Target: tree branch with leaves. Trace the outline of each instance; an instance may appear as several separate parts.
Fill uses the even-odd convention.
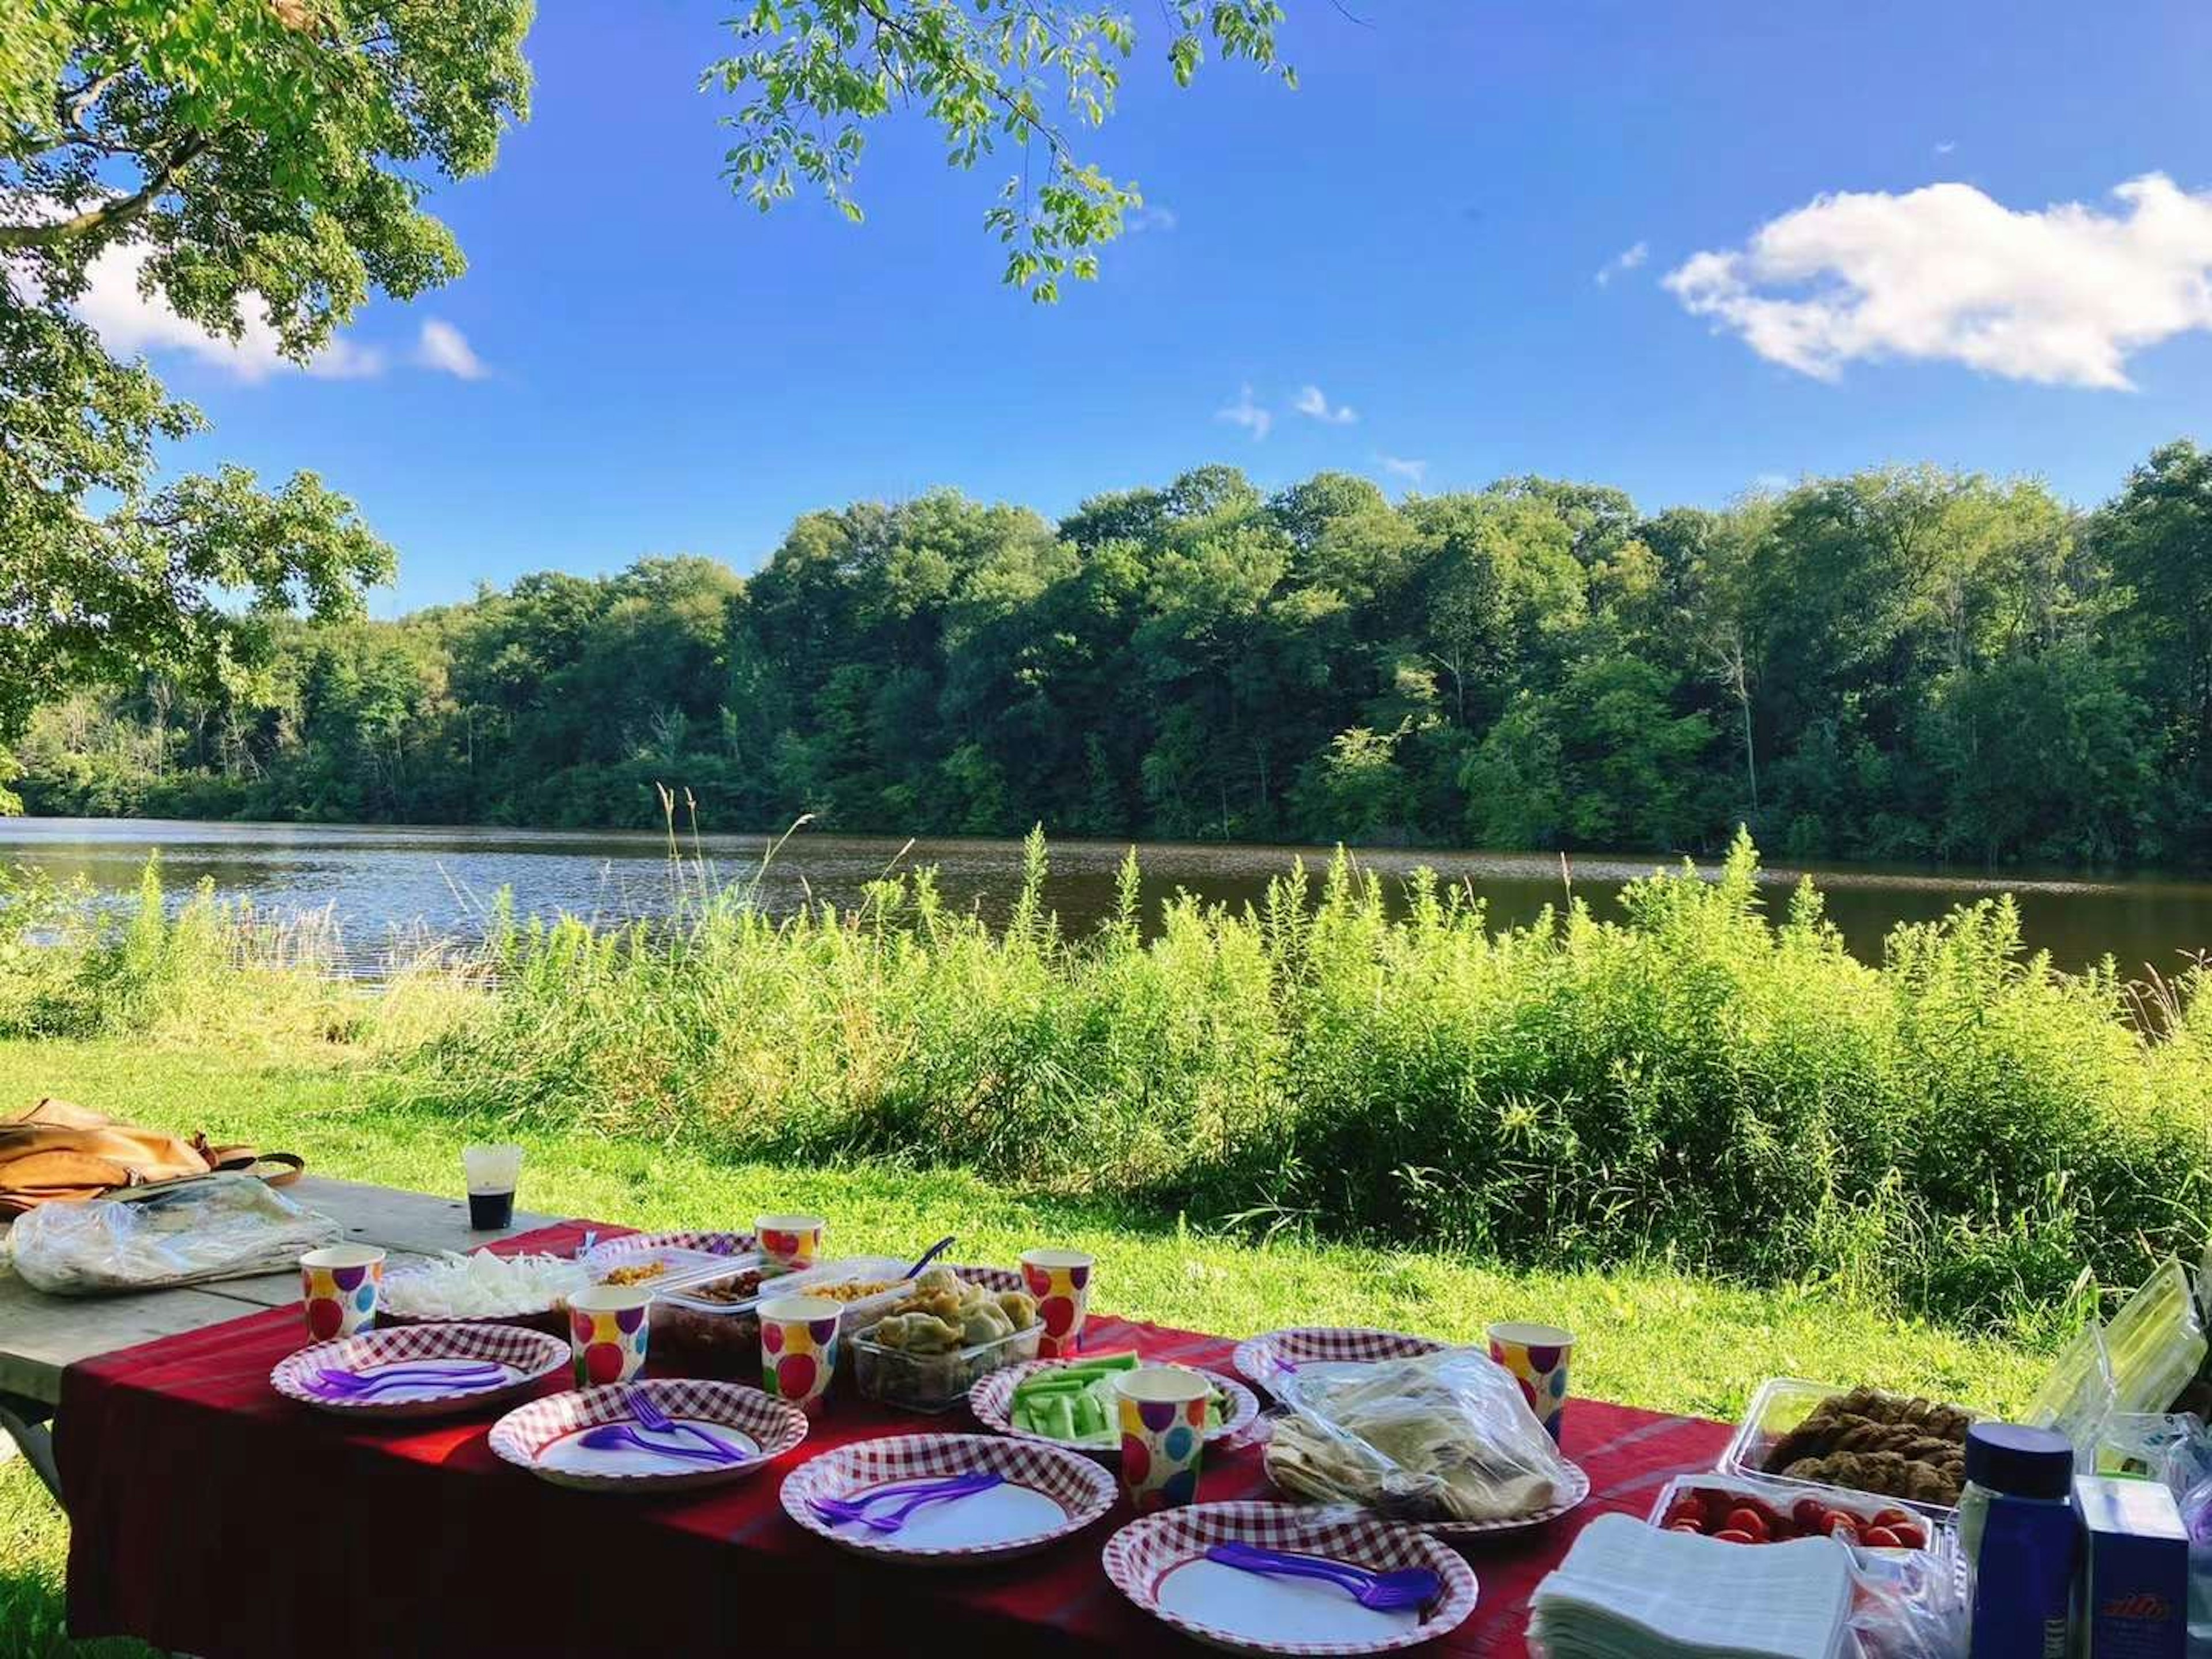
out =
[[[1127,11],[1040,0],[757,0],[730,25],[739,50],[708,69],[702,84],[745,100],[725,122],[739,134],[724,169],[733,190],[765,211],[792,198],[804,181],[856,223],[863,215],[854,189],[871,124],[902,109],[919,112],[940,131],[950,167],[969,171],[1005,146],[1022,159],[982,222],[1006,249],[1005,281],[1044,303],[1059,299],[1062,278],[1095,279],[1100,248],[1115,240],[1143,198],[1135,183],[1115,180],[1078,149],[1079,134],[1102,127],[1115,108],[1125,65],[1137,52],[1138,31]],[[1275,0],[1162,0],[1169,68],[1179,85],[1189,85],[1210,51],[1296,84],[1295,72],[1278,57],[1276,35],[1285,14]]]
[[[346,500],[304,471],[272,495],[240,468],[160,483],[156,446],[202,430],[198,411],[168,398],[144,362],[117,360],[75,311],[104,254],[135,261],[140,292],[214,337],[234,339],[264,317],[283,356],[307,363],[374,290],[405,300],[459,275],[465,262],[450,233],[420,207],[433,177],[464,178],[489,168],[504,127],[527,114],[526,0],[17,0],[0,35],[0,811],[8,810],[7,756],[36,706],[82,684],[163,672],[191,688],[245,683],[265,664],[267,616],[297,607],[325,619],[358,611],[363,588],[390,577],[393,557]]]

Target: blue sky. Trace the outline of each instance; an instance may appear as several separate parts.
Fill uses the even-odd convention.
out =
[[[1331,467],[1442,491],[1528,471],[1620,483],[1645,505],[1722,502],[1753,482],[1909,459],[2044,477],[2078,501],[2101,498],[2155,442],[2212,428],[2211,9],[2197,4],[1506,4],[1389,0],[1289,0],[1298,91],[1215,64],[1181,93],[1158,71],[1157,24],[1095,155],[1161,209],[1055,307],[1004,290],[980,216],[1010,165],[952,173],[918,120],[897,119],[873,137],[858,187],[869,222],[856,229],[805,197],[763,216],[720,181],[721,100],[693,91],[728,4],[544,3],[532,40],[536,116],[507,140],[496,172],[435,198],[472,263],[464,280],[410,307],[373,303],[327,374],[269,372],[141,330],[164,377],[216,422],[179,459],[319,471],[399,548],[403,574],[379,611],[449,599],[538,568],[605,572],[645,554],[699,551],[751,569],[800,511],[945,484],[1059,512],[1088,494],[1229,460],[1270,487]],[[482,373],[461,376],[420,362],[426,320],[456,331]],[[2129,202],[2113,189],[2150,173],[2172,182]],[[1332,417],[1318,419],[1295,408],[1310,386]],[[1266,436],[1222,413],[1262,410]]]

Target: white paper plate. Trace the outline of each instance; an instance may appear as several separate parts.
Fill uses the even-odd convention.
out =
[[[781,1495],[785,1510],[799,1524],[845,1549],[880,1559],[928,1565],[957,1565],[1030,1553],[1093,1522],[1112,1505],[1118,1488],[1115,1478],[1086,1456],[1046,1443],[983,1436],[926,1434],[893,1437],[849,1444],[811,1459],[785,1479]],[[1002,1485],[969,1497],[921,1507],[897,1533],[883,1534],[858,1522],[831,1523],[813,1511],[809,1500],[819,1498],[851,1499],[879,1487],[975,1472],[994,1472],[1005,1477]]]
[[[1234,1361],[1240,1374],[1287,1403],[1294,1400],[1299,1376],[1439,1352],[1450,1345],[1434,1339],[1402,1333],[1358,1328],[1293,1328],[1266,1333],[1239,1344],[1235,1351]]]
[[[344,1416],[376,1419],[427,1418],[454,1414],[509,1402],[568,1364],[569,1344],[549,1335],[514,1326],[455,1322],[374,1329],[314,1345],[290,1355],[271,1370],[270,1382],[277,1392],[313,1408]],[[426,1360],[488,1362],[500,1367],[501,1380],[488,1386],[459,1387],[447,1382],[397,1386],[367,1399],[332,1393],[318,1382],[317,1373],[327,1368],[373,1376],[394,1365]]]
[[[489,1446],[497,1455],[554,1484],[581,1489],[659,1493],[714,1485],[757,1474],[805,1439],[808,1425],[803,1412],[749,1386],[703,1379],[654,1379],[559,1394],[510,1412],[490,1430]],[[623,1396],[632,1389],[643,1390],[672,1421],[699,1426],[752,1454],[743,1462],[720,1466],[628,1448],[592,1449],[580,1443],[581,1435],[599,1425],[636,1421]]]
[[[1032,1375],[1075,1361],[1039,1360],[996,1371],[979,1379],[968,1395],[970,1409],[981,1425],[1000,1434],[1048,1445],[1059,1446],[1118,1464],[1121,1447],[1118,1433],[1105,1442],[1088,1443],[1060,1440],[1015,1427],[1011,1414],[1013,1392],[1022,1380]],[[1224,1422],[1207,1431],[1204,1443],[1215,1446],[1244,1433],[1259,1416],[1259,1401],[1252,1391],[1236,1381],[1201,1369],[1200,1373],[1222,1391],[1228,1403]]]
[[[1159,1512],[1122,1527],[1107,1543],[1101,1559],[1109,1577],[1138,1607],[1207,1644],[1241,1653],[1268,1655],[1354,1655],[1389,1651],[1437,1639],[1462,1624],[1477,1603],[1475,1573],[1457,1553],[1415,1530],[1353,1512],[1260,1503],[1200,1504]],[[1327,1583],[1259,1576],[1207,1561],[1209,1547],[1231,1540],[1317,1556],[1379,1571],[1423,1566],[1438,1574],[1439,1598],[1425,1608],[1382,1613],[1362,1607],[1346,1591]]]

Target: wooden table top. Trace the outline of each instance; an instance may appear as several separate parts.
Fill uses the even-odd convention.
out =
[[[90,1297],[56,1297],[34,1291],[12,1273],[0,1275],[0,1391],[47,1404],[58,1401],[62,1370],[82,1359],[235,1318],[248,1312],[294,1301],[300,1296],[297,1273],[289,1271],[187,1287]],[[392,1253],[392,1261],[450,1250],[462,1252],[556,1218],[518,1212],[509,1229],[497,1232],[471,1231],[464,1200],[309,1176],[283,1190],[297,1202],[340,1222],[348,1241],[380,1246]]]

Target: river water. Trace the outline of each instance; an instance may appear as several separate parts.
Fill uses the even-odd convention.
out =
[[[267,824],[146,820],[0,818],[0,863],[31,865],[115,892],[135,888],[148,856],[158,849],[173,895],[207,878],[223,897],[249,899],[266,914],[327,912],[362,961],[384,953],[394,931],[469,938],[501,888],[511,888],[520,914],[624,919],[665,913],[682,884],[697,889],[697,859],[721,884],[755,883],[757,902],[780,913],[812,898],[853,905],[869,881],[893,870],[933,865],[947,898],[999,917],[1018,886],[1022,848],[1015,842],[954,839],[915,841],[797,833],[768,861],[769,837],[716,835],[684,842],[684,874],[674,873],[665,837],[653,834],[437,827]],[[1763,873],[1778,914],[1801,872],[1812,874],[1852,951],[1878,960],[1883,935],[1898,921],[1936,919],[1961,903],[2009,890],[2018,898],[2028,944],[2074,969],[2110,953],[2128,974],[2171,973],[2212,943],[2212,884],[2154,874],[2103,876],[1862,866],[1777,866]],[[1656,855],[1572,854],[1564,873],[1559,855],[1372,848],[1358,857],[1391,881],[1423,865],[1474,890],[1498,923],[1525,923],[1572,890],[1608,916],[1621,884],[1659,867]],[[1176,889],[1241,905],[1302,857],[1318,872],[1328,848],[1156,842],[1139,848],[1148,915]],[[1124,843],[1067,840],[1053,842],[1047,900],[1070,930],[1086,927],[1110,911]]]

